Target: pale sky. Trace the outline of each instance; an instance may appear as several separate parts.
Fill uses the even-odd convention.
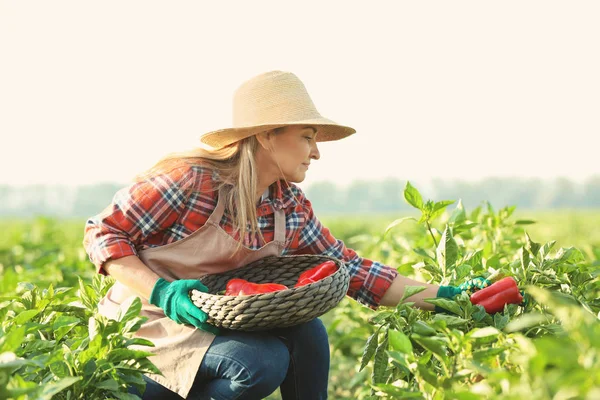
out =
[[[274,69],[294,72],[305,84],[318,110],[326,117],[358,130],[351,138],[320,145],[321,160],[312,164],[305,184],[329,179],[342,185],[356,179],[376,180],[391,177],[423,182],[434,178],[476,180],[490,176],[554,178],[560,176],[581,180],[600,172],[598,136],[600,131],[600,1],[312,1],[292,2],[270,1],[8,1],[0,1],[0,184],[126,182],[166,153],[193,147],[203,132],[231,126],[231,94],[247,78]]]

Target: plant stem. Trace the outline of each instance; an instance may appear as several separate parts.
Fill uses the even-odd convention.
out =
[[[436,249],[438,246],[438,244],[435,238],[430,225],[429,221],[428,220],[426,221],[427,227],[432,238],[434,242]]]

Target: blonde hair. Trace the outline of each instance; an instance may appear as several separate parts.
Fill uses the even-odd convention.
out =
[[[258,227],[255,199],[258,183],[255,155],[260,143],[254,135],[219,149],[212,149],[199,147],[188,151],[168,154],[159,161],[151,168],[135,177],[135,181],[142,181],[157,175],[167,173],[183,166],[203,166],[217,172],[218,180],[214,190],[218,192],[222,187],[226,207],[232,215],[234,232],[239,232],[238,249],[242,247],[246,234],[253,240],[258,235],[263,242],[266,242]],[[281,132],[286,128],[277,128],[271,131],[276,134]],[[276,160],[283,180],[287,183],[281,168]]]

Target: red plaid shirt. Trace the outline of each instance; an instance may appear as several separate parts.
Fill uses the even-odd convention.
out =
[[[182,239],[202,227],[216,207],[217,193],[214,189],[216,174],[203,166],[180,168],[132,185],[117,192],[112,202],[104,211],[88,220],[86,224],[83,244],[91,260],[100,274],[106,274],[102,267],[106,261],[131,255],[148,248],[165,245]],[[257,209],[258,225],[267,243],[274,239],[274,209],[284,209],[286,216],[286,246],[283,254],[324,254],[343,260],[349,269],[351,278],[348,295],[373,309],[377,308],[382,297],[398,273],[395,269],[378,262],[359,257],[355,251],[346,247],[342,241],[334,238],[328,229],[323,226],[315,216],[310,202],[297,185],[286,186],[285,181],[279,181],[269,187],[269,197],[262,199]],[[240,237],[233,232],[232,217],[226,210],[219,226],[236,239]],[[259,239],[246,236],[243,245],[256,250],[265,244]]]

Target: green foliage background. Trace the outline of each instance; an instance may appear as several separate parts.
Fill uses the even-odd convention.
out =
[[[330,397],[336,399],[405,398],[446,399],[508,398],[563,399],[600,399],[600,332],[599,323],[600,211],[560,211],[522,214],[509,207],[497,210],[485,203],[475,210],[465,210],[460,203],[420,202],[408,193],[410,201],[422,209],[405,215],[321,216],[322,222],[339,238],[362,255],[397,267],[402,274],[433,283],[456,284],[472,276],[515,276],[529,299],[525,307],[511,306],[491,317],[469,303],[465,295],[442,305],[455,313],[436,314],[415,309],[409,303],[373,311],[347,298],[322,318],[327,327],[331,344]],[[68,399],[135,398],[125,392],[126,384],[142,385],[141,373],[154,369],[132,335],[141,323],[136,303],[120,321],[108,321],[95,313],[95,305],[112,281],[96,276],[81,245],[84,220],[27,219],[0,221],[0,398],[31,399]]]

